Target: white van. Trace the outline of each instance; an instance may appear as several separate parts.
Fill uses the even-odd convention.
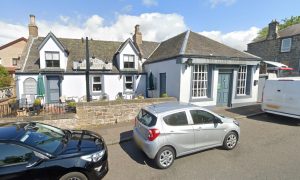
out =
[[[266,81],[263,92],[263,96],[262,109],[265,112],[280,115],[296,118],[300,119],[300,77],[287,77],[289,78],[285,78],[271,79]]]

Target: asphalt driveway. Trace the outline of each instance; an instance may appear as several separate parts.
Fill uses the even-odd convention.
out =
[[[109,160],[110,170],[105,178],[106,180],[127,179],[220,179],[261,179],[265,180],[286,179],[300,179],[300,173],[299,169],[300,165],[300,120],[277,116],[268,116],[265,114],[239,120],[241,125],[241,134],[240,141],[236,149],[229,151],[223,150],[220,148],[216,148],[204,151],[176,159],[172,167],[166,170],[160,170],[156,169],[152,162],[135,146],[134,142],[131,141],[120,144],[109,146]]]

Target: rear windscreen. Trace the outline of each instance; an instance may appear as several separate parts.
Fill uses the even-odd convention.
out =
[[[138,121],[142,123],[144,125],[150,127],[155,125],[157,120],[156,116],[155,116],[148,112],[142,109],[139,113],[137,117]]]

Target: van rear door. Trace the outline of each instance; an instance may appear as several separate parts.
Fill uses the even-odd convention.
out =
[[[265,86],[263,93],[263,98],[262,109],[265,110],[277,111],[281,111],[280,109],[285,105],[284,98],[284,83],[280,82],[282,81],[274,80],[267,80]]]

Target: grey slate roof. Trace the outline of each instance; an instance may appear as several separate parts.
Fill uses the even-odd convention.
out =
[[[146,63],[150,63],[154,62],[168,59],[183,55],[184,56],[212,57],[233,58],[246,59],[248,60],[253,59],[258,60],[258,57],[235,49],[206,37],[197,33],[191,31],[187,31],[180,34],[161,43],[159,46],[146,62]]]
[[[295,24],[288,27],[279,31],[278,32],[278,38],[283,38],[292,36],[300,34],[300,23],[296,24]],[[266,36],[265,38],[257,39],[256,39],[251,43],[260,42],[266,40]]]
[[[117,51],[124,42],[112,41],[93,40],[89,42],[89,47],[90,57],[94,56],[96,58],[106,61],[114,63],[114,57]],[[68,57],[67,72],[74,72],[72,68],[73,66],[73,61],[77,61],[85,59],[85,42],[81,39],[80,39],[57,38],[60,43],[66,48],[69,54]],[[39,72],[39,53],[38,48],[44,39],[44,37],[40,37],[35,39],[30,49],[27,61],[24,68],[24,72]],[[158,43],[152,42],[143,41],[144,45],[143,46],[146,50],[153,51]],[[119,72],[115,65],[113,66],[112,73],[115,73]]]

